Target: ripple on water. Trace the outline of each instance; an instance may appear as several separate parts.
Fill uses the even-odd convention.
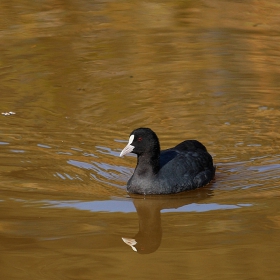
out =
[[[93,212],[120,212],[124,213],[137,212],[133,203],[130,199],[125,200],[115,200],[93,201],[86,201],[88,202],[80,201],[43,201],[48,204],[50,204],[43,207],[69,208],[74,208],[80,210],[85,210]],[[211,203],[191,203],[177,208],[164,209],[161,211],[162,213],[187,212],[206,212],[218,210],[228,210],[241,208],[246,207],[250,207],[254,204],[246,203],[233,204]]]
[[[270,189],[278,186],[278,184],[280,177],[279,168],[280,170],[279,157],[277,156],[272,157],[267,156],[267,157],[261,156],[263,157],[252,158],[247,161],[237,162],[233,162],[221,163],[217,164],[217,174],[216,179],[217,183],[216,185],[221,189],[247,189],[255,187],[260,187],[264,189]]]
[[[123,182],[132,175],[132,170],[133,169],[122,166],[114,165],[103,162],[91,161],[90,163],[76,160],[68,160],[67,163],[78,168],[92,171],[90,174],[91,178],[98,181],[99,182],[106,183],[113,186],[121,187],[123,186],[117,183],[118,182]]]

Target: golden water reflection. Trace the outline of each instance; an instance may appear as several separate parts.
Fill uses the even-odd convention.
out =
[[[125,279],[188,279],[279,279],[279,180],[280,52],[279,21],[280,7],[278,1],[136,1],[130,2],[108,1],[82,1],[76,2],[54,1],[34,2],[19,0],[11,2],[4,0],[0,2],[0,113],[15,112],[11,115],[0,114],[0,217],[1,279]],[[158,134],[163,150],[185,139],[197,139],[205,145],[213,157],[217,168],[216,180],[205,189],[177,196],[156,199],[128,197],[124,187],[135,166],[135,157],[119,158],[119,153],[132,130],[141,126],[150,127]],[[136,253],[122,241],[123,237],[137,240],[140,249],[148,248],[145,255]]]
[[[279,216],[272,210],[279,206],[278,197],[271,197],[269,206],[264,192],[262,197],[256,198],[245,191],[245,197],[238,192],[233,192],[230,201],[226,193],[215,196],[212,189],[194,190],[188,194],[144,199],[138,195],[132,200],[128,198],[120,200],[87,200],[91,197],[75,200],[76,196],[66,195],[59,200],[52,200],[59,197],[42,194],[32,195],[16,193],[18,197],[11,197],[12,192],[5,192],[6,198],[2,195],[0,205],[1,209],[0,238],[2,270],[1,275],[6,279],[11,278],[29,279],[33,277],[61,279],[68,278],[110,277],[113,273],[120,277],[127,275],[138,277],[145,275],[155,276],[160,268],[162,278],[189,276],[204,277],[209,274],[214,279],[218,275],[216,271],[219,267],[219,275],[223,275],[229,279],[236,279],[236,273],[253,277],[257,274],[262,278],[269,274],[273,277],[277,274],[279,253],[278,247],[271,244],[278,242],[279,230]],[[139,255],[124,244],[122,238],[127,236],[134,237],[140,246],[135,245],[139,253],[146,253],[145,259],[139,259]],[[202,261],[205,265],[203,270],[199,269]],[[148,271],[144,271],[145,266]]]

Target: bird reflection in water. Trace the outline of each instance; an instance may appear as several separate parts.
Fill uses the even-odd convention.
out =
[[[174,195],[152,196],[147,196],[131,195],[135,207],[138,215],[139,223],[139,230],[137,234],[132,238],[122,237],[123,242],[130,246],[132,250],[140,254],[147,254],[155,252],[159,247],[161,243],[162,236],[161,217],[161,210],[166,209],[174,209],[190,204],[197,203],[208,198],[213,195],[213,190],[208,187],[204,187],[196,190]]]

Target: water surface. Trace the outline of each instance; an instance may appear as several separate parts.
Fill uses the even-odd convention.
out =
[[[277,1],[236,2],[232,1],[136,1],[132,2],[106,1],[80,1],[76,3],[48,1],[39,4],[19,0],[14,2],[2,1],[0,5],[0,90],[1,94],[0,113],[15,112],[9,115],[0,114],[0,217],[1,279],[144,279],[278,279],[280,254],[279,168],[280,66],[279,5]],[[132,130],[141,126],[151,127],[158,134],[163,150],[186,139],[196,139],[202,142],[211,154],[217,167],[216,180],[205,188],[177,195],[153,197],[129,196],[124,187],[134,169],[136,158],[132,156],[118,158]],[[130,247],[121,239],[137,240],[137,244]]]

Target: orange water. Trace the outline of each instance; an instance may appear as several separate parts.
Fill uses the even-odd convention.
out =
[[[280,194],[279,181],[280,155],[279,151],[280,81],[280,52],[279,21],[280,7],[277,1],[236,2],[232,1],[154,1],[112,2],[80,1],[76,3],[49,1],[40,4],[23,1],[10,2],[3,0],[0,5],[0,96],[0,113],[16,112],[10,115],[0,115],[0,272],[0,279],[224,279],[279,279]],[[172,196],[155,197],[128,196],[124,187],[135,166],[135,156],[119,158],[119,153],[125,145],[132,130],[141,126],[151,127],[158,135],[163,149],[186,139],[196,139],[202,142],[213,156],[217,169],[216,180],[203,189]],[[138,254],[124,243],[121,238],[134,238],[138,238]]]

